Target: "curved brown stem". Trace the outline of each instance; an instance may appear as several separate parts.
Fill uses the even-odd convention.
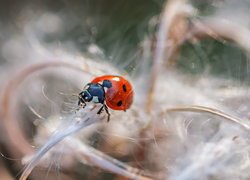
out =
[[[156,36],[156,45],[153,59],[153,63],[150,76],[150,85],[148,90],[148,94],[146,106],[146,112],[150,113],[152,109],[154,92],[158,74],[161,70],[161,66],[165,64],[170,63],[175,56],[178,51],[179,42],[183,39],[183,35],[186,34],[187,26],[187,17],[194,12],[191,6],[187,4],[185,0],[169,0],[166,4],[163,11],[160,24],[159,29]]]
[[[249,131],[250,130],[250,126],[247,124],[243,123],[241,119],[238,118],[221,111],[217,109],[212,108],[204,106],[191,105],[189,106],[178,106],[173,108],[169,108],[164,111],[168,113],[171,112],[193,112],[206,113],[220,117],[230,122],[235,123],[240,126]]]
[[[30,154],[34,151],[33,150],[31,146],[28,142],[26,137],[23,132],[18,125],[18,120],[17,120],[14,112],[17,112],[14,110],[15,106],[15,95],[19,85],[27,78],[36,72],[44,70],[48,68],[55,68],[62,67],[71,68],[79,71],[83,71],[87,72],[87,71],[72,63],[68,63],[61,61],[50,61],[52,62],[47,62],[35,64],[29,66],[25,68],[11,78],[8,82],[4,88],[2,95],[2,98],[0,102],[2,107],[1,114],[2,118],[1,119],[8,138],[8,148],[10,152],[15,153],[17,157],[25,155]]]
[[[247,51],[249,54],[250,52],[250,32],[247,28],[240,26],[240,25],[228,20],[215,18],[208,18],[204,19],[198,20],[193,20],[191,24],[190,25],[187,35],[186,35],[181,43],[183,43],[188,40],[196,39],[213,38],[218,40],[222,40],[231,41],[236,43],[241,47]]]

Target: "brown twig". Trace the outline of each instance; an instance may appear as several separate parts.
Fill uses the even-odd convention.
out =
[[[244,49],[249,53],[250,53],[250,31],[246,28],[240,25],[228,20],[215,18],[206,18],[208,19],[193,20],[189,28],[188,33],[183,39],[182,43],[189,40],[196,39],[212,38],[218,40],[222,40],[231,41],[237,44]]]
[[[62,61],[49,61],[51,62],[47,62],[36,64],[31,65],[19,72],[10,79],[4,88],[2,95],[1,104],[2,109],[1,113],[2,117],[2,122],[7,135],[8,141],[8,147],[9,151],[16,155],[18,157],[33,153],[33,150],[30,144],[29,144],[25,135],[18,125],[18,121],[15,112],[15,96],[19,85],[27,78],[33,74],[40,71],[44,70],[48,68],[55,68],[62,67],[71,68],[79,71],[83,71],[88,72],[73,63],[66,63]]]
[[[221,111],[217,109],[212,108],[204,106],[191,105],[189,106],[178,106],[173,108],[169,108],[164,111],[168,113],[171,112],[193,112],[206,113],[217,116],[229,121],[230,122],[236,123],[238,125],[249,131],[250,130],[250,126],[247,124],[246,124],[240,119],[231,115]]]
[[[161,70],[161,66],[170,62],[176,55],[178,51],[179,42],[183,39],[183,35],[186,34],[187,24],[187,17],[194,12],[193,11],[192,7],[187,4],[185,0],[171,0],[166,2],[163,12],[161,16],[160,26],[156,38],[156,45],[154,53],[153,66],[151,70],[150,82],[151,82],[149,87],[147,100],[146,107],[146,112],[150,113],[152,109],[154,92],[158,74]]]

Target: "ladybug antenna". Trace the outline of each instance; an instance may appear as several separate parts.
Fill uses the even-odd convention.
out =
[[[112,83],[108,80],[104,80],[102,83],[102,86],[107,88],[111,88],[112,87]]]

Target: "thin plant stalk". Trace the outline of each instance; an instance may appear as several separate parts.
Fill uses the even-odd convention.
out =
[[[72,122],[72,123],[65,127],[55,132],[43,146],[39,149],[25,168],[20,178],[20,180],[26,180],[29,175],[31,172],[36,166],[44,155],[53,147],[65,138],[92,124],[99,122],[101,122],[101,120],[96,114],[96,109],[95,111],[82,113],[83,110],[79,110],[76,114],[73,115],[68,117],[65,121]]]
[[[84,70],[83,68],[78,65],[72,63],[68,63],[61,61],[48,61],[50,62],[46,62],[34,64],[31,65],[19,72],[14,75],[8,82],[5,86],[2,94],[1,105],[2,109],[1,110],[1,114],[2,118],[1,119],[8,138],[9,138],[9,142],[10,150],[14,151],[18,149],[19,151],[20,152],[16,152],[19,157],[20,154],[20,156],[32,153],[33,151],[25,136],[17,124],[18,120],[16,118],[13,108],[15,108],[13,105],[15,98],[16,91],[21,83],[27,78],[34,74],[35,73],[44,70],[48,68],[55,68],[62,67],[74,69],[83,72],[89,73],[90,72]],[[18,141],[17,139],[18,136]]]
[[[241,119],[238,118],[221,111],[217,109],[212,108],[204,106],[191,105],[189,106],[178,106],[173,108],[169,108],[164,111],[168,113],[173,112],[191,112],[206,113],[220,117],[230,122],[235,123],[240,126],[249,131],[250,130],[250,126],[247,124],[243,123]]]
[[[186,0],[170,0],[168,1],[167,1],[164,7],[159,26],[159,29],[156,36],[156,45],[154,54],[153,63],[150,76],[150,85],[148,88],[147,100],[146,107],[146,112],[150,113],[152,109],[153,105],[154,93],[157,80],[158,73],[161,72],[161,68],[163,65],[168,63],[168,62],[174,55],[177,51],[178,42],[172,42],[175,41],[179,41],[179,37],[178,40],[173,40],[176,38],[170,36],[174,36],[172,32],[175,31],[175,26],[176,28],[175,22],[179,24],[180,18],[181,20],[182,24],[186,24],[187,19],[188,15],[192,14],[193,10],[186,2]],[[186,31],[186,25],[183,25],[184,26],[181,31],[181,39],[185,37]],[[181,19],[180,17],[178,21],[178,19],[181,15]]]
[[[152,179],[152,176],[143,171],[129,166],[109,156],[108,156],[100,151],[88,146],[78,140],[78,139],[71,137],[66,139],[66,140],[69,145],[69,147],[71,147],[77,150],[76,154],[80,161],[86,164],[86,162],[89,164],[103,169],[128,178],[142,180],[148,180]]]

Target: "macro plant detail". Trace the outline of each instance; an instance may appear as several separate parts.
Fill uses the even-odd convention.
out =
[[[169,0],[165,2],[155,1],[137,5],[134,12],[132,6],[120,6],[116,1],[119,11],[112,9],[102,10],[99,17],[95,17],[95,11],[91,11],[96,2],[89,3],[84,13],[68,1],[59,12],[46,9],[34,13],[30,9],[22,11],[19,19],[14,20],[21,31],[12,35],[12,39],[6,39],[2,44],[2,56],[7,60],[2,69],[0,109],[1,129],[1,152],[3,165],[11,178],[24,179],[134,179],[146,180],[155,179],[185,180],[190,179],[249,179],[249,109],[248,105],[249,79],[248,60],[250,31],[247,25],[248,17],[243,10],[249,6],[243,1],[205,1],[200,7],[198,1]],[[135,22],[144,11],[148,3],[151,10],[158,6],[159,12],[143,19],[142,24]],[[102,25],[110,23],[107,14],[114,11],[116,16],[112,15],[118,25],[108,26],[101,32]],[[128,34],[135,31],[131,27],[137,27],[138,36]],[[131,16],[132,21],[123,21],[124,15]],[[131,45],[135,37],[140,37],[135,46]],[[61,4],[48,4],[58,10]],[[72,14],[77,14],[77,18],[72,18]],[[114,29],[123,23],[120,29]],[[4,32],[8,34],[7,26]],[[138,32],[140,27],[143,31]]]

